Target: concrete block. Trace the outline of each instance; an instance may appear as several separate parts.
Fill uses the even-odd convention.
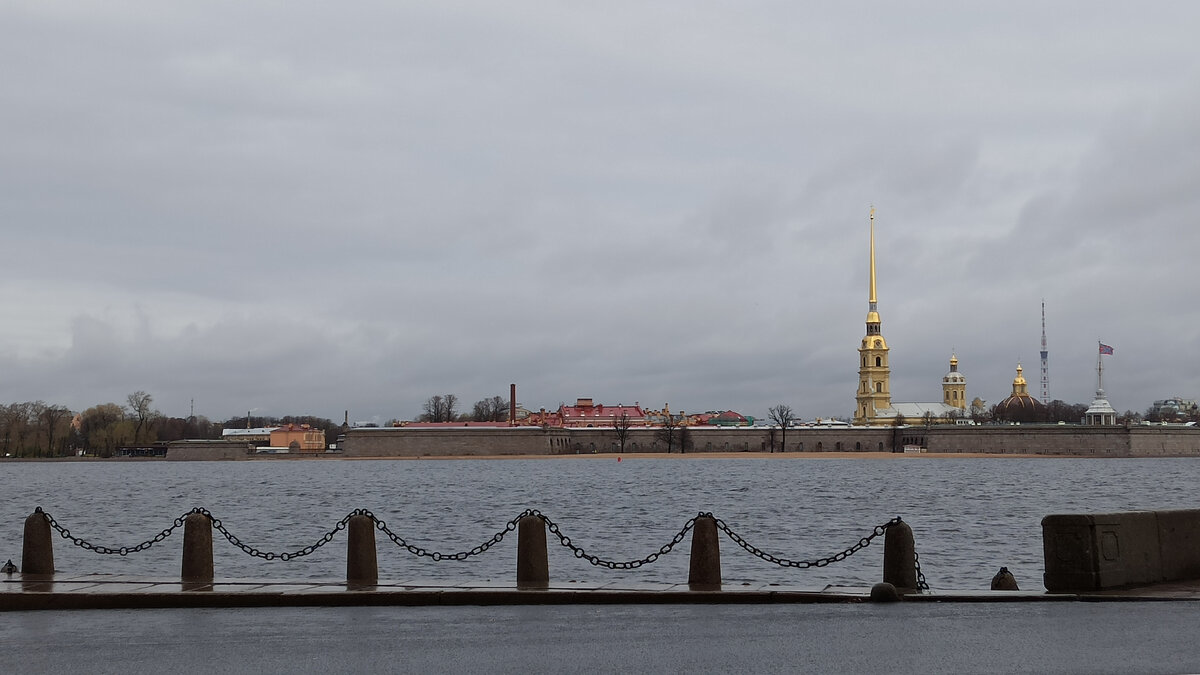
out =
[[[1200,579],[1200,510],[1189,509],[1187,510],[1165,510],[1157,512],[1158,534],[1160,549],[1162,576],[1164,581]]]
[[[1163,579],[1156,512],[1136,511],[1120,513],[1049,515],[1042,520],[1045,567],[1044,584],[1049,591],[1084,591],[1132,585],[1156,583]]]

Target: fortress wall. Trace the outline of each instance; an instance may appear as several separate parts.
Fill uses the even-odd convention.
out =
[[[412,429],[400,428],[360,428],[347,430],[342,446],[344,457],[386,457],[506,455],[529,454],[558,454],[565,451],[568,441],[567,434],[560,430],[546,430],[536,427],[492,428],[468,428]]]
[[[437,428],[352,428],[346,432],[343,448],[345,457],[474,456],[481,455],[614,453],[621,449],[617,433],[613,428],[582,428],[544,430],[534,427],[500,428]],[[891,451],[896,433],[890,428],[860,428],[800,428],[787,430],[786,452]],[[691,452],[762,452],[770,450],[770,430],[750,427],[710,428],[693,427],[689,429]],[[624,448],[626,453],[667,452],[666,443],[657,438],[658,428],[631,428]],[[783,439],[776,429],[776,451]]]
[[[197,461],[226,460],[233,460],[246,459],[249,455],[248,444],[244,441],[205,441],[185,440],[168,443],[166,460]]]
[[[929,452],[950,453],[1034,454],[1116,457],[1130,456],[1129,430],[1122,427],[1096,427],[1045,425],[1024,425],[1020,426],[972,426],[931,428],[927,446]]]
[[[1135,456],[1200,456],[1200,428],[1192,427],[1134,427],[1129,430],[1131,453]]]
[[[922,446],[932,453],[960,453],[1062,455],[1088,457],[1173,456],[1200,456],[1200,429],[1179,427],[1094,427],[1046,425],[999,426],[945,426],[911,427],[794,428],[786,433],[786,452],[889,452],[903,449],[904,444]],[[544,455],[614,453],[620,449],[617,433],[613,428],[544,429],[533,427],[501,428],[446,428],[438,429],[378,428],[351,429],[345,434],[344,457],[384,457],[514,455],[519,454]],[[720,428],[690,427],[691,452],[762,452],[769,451],[770,429],[743,427]],[[666,452],[666,443],[657,438],[658,428],[632,428],[626,441],[625,453]],[[181,459],[173,445],[167,456],[171,459]],[[782,435],[776,429],[776,451]]]

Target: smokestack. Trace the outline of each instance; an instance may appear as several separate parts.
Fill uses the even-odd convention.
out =
[[[516,409],[517,405],[516,398],[516,386],[514,382],[510,386],[510,403],[509,426],[516,426]]]

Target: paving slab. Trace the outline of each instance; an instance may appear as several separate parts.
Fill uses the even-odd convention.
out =
[[[545,589],[519,589],[509,581],[479,580],[450,583],[432,580],[409,580],[371,585],[349,585],[343,580],[271,580],[236,578],[222,579],[209,583],[183,583],[176,579],[122,575],[85,575],[51,579],[11,577],[0,584],[0,610],[172,607],[199,607],[409,605],[695,604],[859,603],[869,601],[870,586],[829,586],[817,589],[771,583],[729,585],[719,590],[694,591],[686,584],[617,581],[607,582],[558,582]],[[935,590],[904,595],[904,602],[935,603],[1092,602],[1155,601],[1200,601],[1200,582],[1175,582],[1167,584],[1084,593],[1049,593],[1041,591]]]

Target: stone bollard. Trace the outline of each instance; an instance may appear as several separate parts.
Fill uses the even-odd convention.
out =
[[[884,603],[898,602],[903,599],[896,587],[890,583],[882,582],[874,585],[871,589],[869,598],[871,602]]]
[[[711,516],[698,516],[695,520],[690,558],[688,583],[690,590],[720,590],[722,581],[718,532],[715,519]]]
[[[378,571],[374,521],[367,515],[352,515],[348,522],[347,565],[347,583],[351,585],[376,585],[378,581]]]
[[[1014,577],[1007,567],[1001,567],[998,573],[991,579],[991,590],[996,591],[1016,591],[1020,589]]]
[[[181,582],[195,584],[211,583],[214,578],[212,531],[212,523],[210,517],[201,513],[191,513],[184,520],[184,536],[181,572]]]
[[[518,589],[540,589],[549,587],[548,561],[545,523],[541,517],[534,515],[522,517],[518,523],[517,583]]]
[[[895,586],[900,593],[918,592],[918,585],[916,569],[915,548],[912,528],[902,521],[886,529],[884,548],[884,581]]]
[[[21,569],[23,575],[54,575],[54,562],[51,527],[48,520],[39,507],[34,513],[27,517],[24,524],[24,534]]]

